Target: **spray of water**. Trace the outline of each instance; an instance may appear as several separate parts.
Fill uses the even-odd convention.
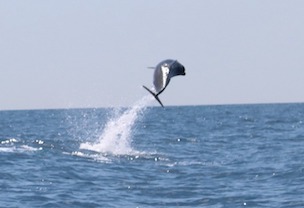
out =
[[[147,95],[134,104],[134,105],[126,110],[121,114],[117,117],[111,118],[108,120],[102,133],[98,140],[94,143],[88,143],[88,142],[80,144],[80,149],[85,149],[103,153],[108,153],[118,155],[132,154],[134,151],[131,145],[132,139],[132,132],[134,125],[136,121],[140,116],[146,108],[147,106],[153,99],[152,95]]]

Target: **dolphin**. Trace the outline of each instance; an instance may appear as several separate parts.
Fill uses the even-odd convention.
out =
[[[186,75],[184,66],[177,61],[177,60],[168,59],[161,62],[155,67],[153,83],[155,92],[154,92],[145,86],[143,84],[143,88],[144,88],[154,96],[154,97],[159,103],[162,107],[164,107],[158,96],[165,90],[169,83],[171,78],[178,75]]]

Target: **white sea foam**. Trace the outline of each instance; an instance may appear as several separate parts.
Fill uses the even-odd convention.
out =
[[[1,144],[10,144],[18,142],[17,141],[17,139],[13,138],[9,138],[11,139],[7,139],[3,141],[1,141]]]
[[[22,140],[14,138],[8,138],[8,139],[1,141],[0,142],[0,152],[15,152],[20,153],[29,152],[38,151],[44,149],[41,147],[33,147],[29,145],[24,144],[24,142],[22,142]],[[43,144],[43,141],[41,140],[37,140],[35,141],[39,144]]]
[[[27,151],[25,152],[29,151],[32,152],[33,151],[37,151],[42,150],[42,147],[37,148],[26,145],[21,145],[20,148],[17,148],[21,151]]]
[[[0,152],[15,152],[16,150],[16,148],[14,147],[0,147]]]
[[[87,154],[79,151],[75,151],[71,153],[63,152],[63,154],[66,154],[79,157],[88,158],[94,159],[94,160],[106,163],[108,163],[112,161],[108,158],[100,154]]]
[[[42,147],[37,148],[26,145],[23,145],[19,146],[14,146],[4,147],[0,147],[0,152],[4,152],[11,153],[15,152],[19,153],[30,152],[42,150]]]
[[[105,153],[109,153],[117,155],[131,154],[135,152],[132,148],[131,144],[132,140],[132,131],[135,123],[149,103],[154,99],[151,95],[147,95],[141,99],[131,107],[126,110],[121,114],[113,118],[110,118],[106,124],[104,129],[101,135],[97,141],[93,143],[86,142],[80,145],[80,149],[85,149],[98,152]]]

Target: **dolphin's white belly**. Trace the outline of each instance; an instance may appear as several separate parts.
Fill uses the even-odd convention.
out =
[[[168,79],[169,69],[167,66],[161,66],[161,67],[156,69],[154,73],[154,86],[157,94],[159,92],[166,87]]]

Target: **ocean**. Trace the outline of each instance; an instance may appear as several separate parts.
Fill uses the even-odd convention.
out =
[[[304,207],[304,104],[219,105],[215,106],[187,106],[149,107],[154,101],[152,96],[145,96],[128,108],[69,109],[53,110],[34,110],[0,111],[0,207],[174,207],[209,207],[213,208],[230,207]]]

